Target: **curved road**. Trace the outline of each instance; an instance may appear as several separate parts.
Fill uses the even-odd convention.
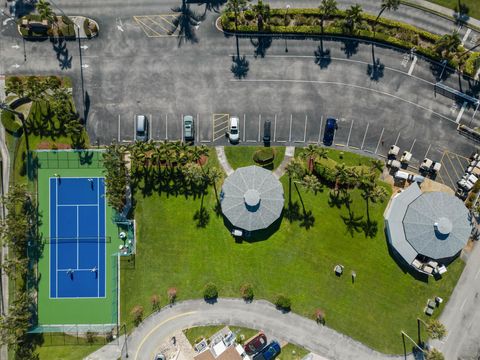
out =
[[[271,303],[261,300],[247,303],[239,299],[220,299],[214,304],[209,304],[202,300],[196,300],[186,301],[173,306],[165,308],[146,319],[128,338],[127,346],[129,359],[138,360],[151,360],[158,350],[158,346],[166,338],[176,332],[188,327],[219,324],[225,324],[263,330],[274,337],[299,345],[315,353],[333,360],[348,359],[364,360],[387,359],[405,359],[405,356],[391,356],[379,353],[352,339],[325,326],[318,325],[315,321],[305,318],[293,313],[283,313],[275,308]],[[121,358],[126,360],[125,346]]]

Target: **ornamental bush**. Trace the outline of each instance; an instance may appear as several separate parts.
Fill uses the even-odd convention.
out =
[[[217,298],[218,296],[218,290],[216,285],[212,283],[207,283],[205,286],[203,296],[204,294],[204,299],[208,301],[209,300],[213,300]]]
[[[13,134],[17,134],[21,131],[22,125],[19,119],[17,119],[15,115],[10,112],[5,111],[1,111],[1,120],[3,125],[7,131]]]
[[[275,302],[276,307],[282,310],[286,311],[290,311],[291,307],[291,299],[281,294],[276,297]]]
[[[242,286],[240,290],[241,294],[241,295],[244,300],[248,302],[253,300],[254,294],[253,287],[251,284],[247,283],[243,285]]]
[[[263,165],[269,164],[272,163],[275,157],[275,153],[273,149],[270,147],[266,147],[256,151],[253,156],[253,160],[257,163]]]

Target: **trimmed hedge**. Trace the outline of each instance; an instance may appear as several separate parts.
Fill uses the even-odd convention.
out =
[[[21,124],[20,120],[17,119],[15,115],[10,112],[6,111],[2,111],[1,114],[1,120],[3,125],[7,131],[13,134],[16,134],[20,132],[22,128],[22,124]]]
[[[261,165],[265,165],[270,164],[274,161],[275,155],[275,154],[274,150],[270,147],[266,147],[258,150],[254,153],[253,158],[254,162],[255,162]]]
[[[408,24],[383,18],[378,19],[375,35],[365,24],[359,24],[358,28],[351,33],[345,30],[342,24],[346,16],[346,12],[339,10],[329,20],[334,22],[324,27],[323,36],[343,36],[368,40],[372,40],[408,50],[415,48],[417,53],[426,57],[440,62],[444,59],[433,49],[433,45],[442,37],[420,29]],[[266,21],[261,32],[256,25],[242,25],[244,13],[240,13],[238,32],[247,33],[282,34],[313,35],[322,35],[320,24],[308,25],[296,25],[282,26],[283,19],[286,15],[288,18],[298,16],[294,19],[314,17],[319,20],[322,13],[319,9],[289,9],[287,14],[286,9],[270,9],[270,24]],[[472,52],[462,60],[465,64],[463,72],[470,76],[474,76],[478,65],[474,60],[480,56],[479,52]],[[226,13],[221,16],[221,25],[224,30],[236,33],[233,13]],[[362,19],[371,24],[375,23],[376,16],[362,12]],[[448,65],[458,69],[460,64],[454,59],[449,59]],[[430,46],[422,46],[421,42],[429,43]],[[403,39],[396,37],[402,31]],[[465,50],[460,45],[459,52]]]

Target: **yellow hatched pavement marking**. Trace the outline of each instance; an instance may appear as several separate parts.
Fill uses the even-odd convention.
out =
[[[179,13],[172,13],[170,14],[147,15],[139,16],[132,16],[137,23],[142,29],[147,37],[169,37],[173,36],[176,30],[176,26],[172,23],[174,18],[178,17]],[[167,29],[169,24],[173,29]],[[169,17],[172,21],[168,20]]]
[[[455,183],[452,179],[445,165],[444,158],[447,152],[448,151],[444,151],[441,158],[440,163],[442,163],[442,170],[444,170],[447,176],[454,187],[455,187]],[[443,182],[444,182],[444,184],[448,186],[445,181],[443,181],[443,177],[441,177]],[[447,156],[448,158],[448,155]]]
[[[229,114],[213,114],[212,119],[212,130],[213,138],[212,136],[213,141],[215,141],[219,139],[225,135],[223,133],[219,136],[215,136],[220,132],[224,132],[222,131],[224,130],[228,130],[228,122]],[[219,129],[215,129],[219,126],[224,126]]]
[[[159,33],[143,22],[144,19],[148,19],[148,17],[146,16],[134,16],[134,19],[140,27],[144,32],[147,37],[159,37],[166,36]],[[152,35],[145,29],[148,29],[157,35]]]

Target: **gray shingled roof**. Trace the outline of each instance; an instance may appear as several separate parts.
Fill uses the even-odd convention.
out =
[[[266,228],[279,218],[283,209],[284,201],[283,187],[279,180],[273,176],[272,172],[256,166],[249,166],[238,169],[226,179],[222,187],[221,198],[221,207],[224,214],[234,227],[249,231],[253,231]]]
[[[432,192],[422,193],[417,184],[413,183],[404,191],[395,196],[385,214],[385,220],[389,241],[399,254],[410,264],[415,258],[419,254],[435,259],[449,258],[457,254],[466,244],[471,232],[470,216],[468,210],[460,200],[452,195],[441,192]]]

